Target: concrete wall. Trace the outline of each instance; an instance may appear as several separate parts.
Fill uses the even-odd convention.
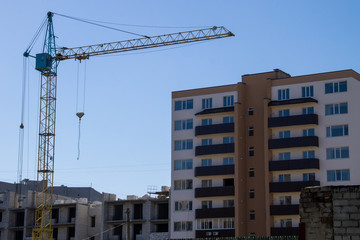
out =
[[[316,187],[306,188],[301,192],[300,209],[301,223],[305,223],[305,228],[304,235],[306,240],[315,240],[319,239],[330,240],[351,240],[360,239],[360,185],[354,186],[338,186]]]

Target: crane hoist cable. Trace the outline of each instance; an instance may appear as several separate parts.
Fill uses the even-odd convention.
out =
[[[81,128],[81,120],[82,118],[85,114],[85,104],[86,84],[86,78],[87,80],[86,73],[86,60],[84,63],[84,73],[83,80],[82,84],[80,82],[80,62],[79,60],[77,67],[77,87],[76,106],[76,115],[79,119],[78,132],[78,153],[77,160],[79,160],[80,156],[80,148]],[[83,85],[82,86],[83,93],[82,94],[83,99],[82,100],[82,109],[79,108],[79,99],[81,98],[80,93],[80,85]]]

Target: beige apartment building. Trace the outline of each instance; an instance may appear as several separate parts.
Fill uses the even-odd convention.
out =
[[[270,72],[242,75],[242,81],[236,84],[172,92],[172,162],[170,210],[170,238],[246,236],[297,235],[299,219],[299,200],[301,188],[309,186],[342,185],[360,184],[360,176],[355,172],[360,166],[358,158],[360,149],[360,129],[358,125],[360,114],[356,106],[360,100],[360,75],[352,70],[346,70],[293,77],[278,69]]]

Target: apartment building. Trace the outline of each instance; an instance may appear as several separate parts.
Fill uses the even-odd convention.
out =
[[[355,171],[360,165],[357,159],[359,149],[360,129],[356,126],[360,119],[360,112],[356,110],[360,85],[360,75],[352,70],[348,70],[293,77],[277,68],[273,71],[242,76],[242,82],[230,85],[172,92],[172,161],[170,215],[170,237],[176,238],[243,236],[297,235],[299,219],[299,197],[301,188],[308,186],[343,185],[360,184],[360,177]]]
[[[90,202],[85,198],[76,199],[57,195],[53,195],[54,201],[52,215],[53,239],[60,240],[87,239],[86,238],[95,240],[100,238],[100,236],[94,237],[101,229],[101,212],[102,207],[101,202]],[[15,192],[10,191],[0,192],[0,240],[10,239],[17,240],[28,240],[32,239],[32,229],[34,225],[35,207],[35,192],[31,191],[24,192],[21,196]],[[23,201],[18,201],[20,196]]]
[[[128,227],[130,239],[135,240],[165,239],[169,238],[168,228],[169,220],[169,198],[164,196],[156,197],[150,197],[148,194],[140,198],[136,196],[128,196],[127,199],[116,199],[115,195],[111,194],[104,198],[103,220],[104,220],[102,239],[107,240],[117,240],[126,239],[126,232]],[[127,225],[127,214],[129,219],[128,226]]]

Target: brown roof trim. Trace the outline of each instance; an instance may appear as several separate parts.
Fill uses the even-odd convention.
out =
[[[225,85],[212,87],[193,89],[189,90],[177,91],[172,92],[172,99],[177,98],[190,97],[203,95],[220,93],[233,91],[237,91],[237,84],[231,84],[229,85]]]
[[[277,86],[293,84],[311,82],[317,81],[321,81],[335,79],[348,78],[350,77],[360,81],[360,74],[355,71],[351,69],[347,69],[349,70],[344,70],[329,72],[313,74],[297,76],[289,78],[279,79],[273,79],[272,82],[272,86]]]

